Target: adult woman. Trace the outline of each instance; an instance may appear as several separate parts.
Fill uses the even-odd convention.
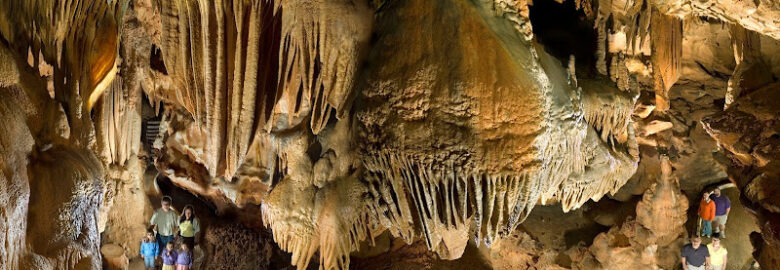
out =
[[[713,235],[711,244],[707,245],[710,255],[710,265],[712,266],[712,270],[726,270],[727,262],[727,255],[728,253],[725,247],[721,246],[720,239],[719,235],[717,233]]]
[[[188,245],[191,251],[194,247],[196,234],[200,231],[199,222],[195,215],[194,210],[192,205],[186,205],[182,211],[179,221],[179,234],[182,238],[182,242]]]

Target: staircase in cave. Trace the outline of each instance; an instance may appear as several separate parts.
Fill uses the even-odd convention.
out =
[[[152,118],[144,119],[143,124],[143,137],[142,139],[144,144],[152,145],[159,134],[160,120]]]
[[[162,112],[157,112],[150,104],[148,100],[145,95],[143,99],[142,118],[142,131],[141,138],[143,146],[146,151],[151,151],[153,145],[155,140],[160,134],[160,126],[162,118]]]

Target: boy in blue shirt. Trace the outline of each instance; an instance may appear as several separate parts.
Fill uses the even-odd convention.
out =
[[[155,268],[155,260],[159,252],[159,247],[154,236],[153,231],[147,231],[146,236],[142,239],[140,251],[141,256],[144,260],[145,269],[150,270]]]

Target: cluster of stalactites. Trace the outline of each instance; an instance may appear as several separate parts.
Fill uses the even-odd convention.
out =
[[[310,126],[313,133],[317,134],[324,128],[332,114],[343,117],[357,72],[360,49],[368,39],[371,18],[367,5],[346,0],[330,1],[295,0],[281,2],[282,17],[281,34],[282,43],[279,50],[279,94],[287,99],[287,106],[291,108],[289,114],[295,116],[302,114],[310,115]]]
[[[611,87],[603,87],[586,84],[583,88],[582,102],[585,121],[595,129],[601,140],[611,146],[614,152],[618,152],[617,146],[622,146],[630,155],[633,161],[638,161],[639,157],[638,152],[638,146],[634,134],[634,130],[632,116],[634,112],[636,101],[638,97],[638,92],[632,91],[620,91]]]
[[[473,221],[475,226],[475,241],[478,245],[483,242],[489,245],[502,236],[511,231],[529,213],[525,210],[534,206],[532,182],[526,174],[494,174],[474,172],[454,166],[447,168],[437,168],[419,159],[403,155],[388,153],[384,155],[364,158],[364,164],[369,172],[366,177],[372,200],[371,208],[377,213],[378,222],[389,230],[394,236],[403,238],[408,244],[419,237],[424,237],[430,250],[436,251],[444,258],[458,258],[464,250],[452,250],[457,246],[464,248],[467,240],[466,234]],[[447,243],[455,239],[446,239],[456,232],[462,232],[463,238],[454,240],[463,243]]]
[[[102,158],[109,164],[116,164],[123,165],[130,157],[138,152],[141,142],[141,97],[140,88],[130,89],[125,88],[121,77],[117,77],[113,82],[111,86],[103,97],[96,115],[96,130]]]
[[[660,12],[645,0],[627,0],[600,4],[595,24],[598,33],[597,60],[597,69],[602,74],[609,74],[611,79],[616,82],[621,90],[637,89],[627,67],[626,60],[633,60],[643,61],[645,56],[650,56],[652,67],[657,110],[666,111],[669,107],[668,90],[678,81],[682,54],[682,20],[677,17]],[[607,54],[612,54],[611,61],[607,66]],[[607,23],[611,17],[613,23],[609,28]]]
[[[605,193],[617,191],[636,169],[635,163],[618,159],[608,166],[612,169],[597,172],[600,178],[582,182],[564,181],[558,185],[545,185],[543,181],[550,181],[552,177],[568,178],[569,171],[564,175],[557,172],[572,170],[568,166],[578,163],[548,164],[557,171],[547,170],[503,174],[473,171],[458,166],[440,167],[413,156],[389,153],[364,158],[364,164],[368,172],[366,178],[371,202],[369,206],[375,214],[378,223],[396,237],[400,237],[409,243],[419,238],[425,239],[429,249],[438,253],[441,257],[454,259],[460,257],[471,232],[477,245],[484,243],[489,245],[513,230],[530,212],[544,192],[557,197],[566,211],[577,207],[589,199],[601,197]],[[582,169],[576,174],[582,174],[586,170]],[[591,152],[596,150],[582,149]]]
[[[359,51],[368,38],[370,24],[366,22],[367,7],[353,4],[349,1],[314,1],[308,0],[286,1],[261,0],[245,1],[161,1],[163,34],[161,47],[167,71],[173,84],[171,88],[157,94],[180,105],[189,112],[210,138],[204,154],[205,166],[212,176],[224,176],[230,180],[242,162],[257,132],[274,129],[279,120],[286,126],[296,126],[301,119],[310,119],[310,129],[315,135],[323,129],[333,114],[343,115],[357,71]]]
[[[35,0],[27,1],[1,0],[0,5],[0,35],[8,42],[9,46],[19,53],[29,53],[35,58],[32,62],[38,67],[38,63],[50,63],[53,67],[53,86],[54,98],[61,103],[71,126],[71,140],[74,144],[87,145],[92,143],[94,133],[89,117],[85,117],[102,95],[103,91],[109,87],[116,74],[119,37],[123,15],[129,2],[125,0],[110,1],[100,0]]]

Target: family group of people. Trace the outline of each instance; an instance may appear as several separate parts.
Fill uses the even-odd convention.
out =
[[[721,246],[721,239],[725,239],[725,226],[731,205],[730,201],[726,195],[722,195],[720,188],[716,188],[710,192],[704,192],[699,207],[698,212],[700,223],[695,236],[691,239],[691,243],[683,246],[681,254],[682,260],[683,270],[725,270],[727,263],[727,251],[725,247]],[[710,237],[712,242],[704,247],[702,244],[702,240],[701,236]]]
[[[172,206],[172,201],[170,197],[164,196],[161,202],[161,208],[155,211],[150,221],[151,225],[141,243],[140,255],[143,258],[146,269],[155,269],[158,261],[162,263],[162,270],[188,270],[192,267],[193,259],[193,255],[192,251],[195,244],[195,239],[200,229],[199,222],[195,215],[193,207],[190,205],[185,206],[180,215]],[[179,249],[175,249],[177,241]]]

